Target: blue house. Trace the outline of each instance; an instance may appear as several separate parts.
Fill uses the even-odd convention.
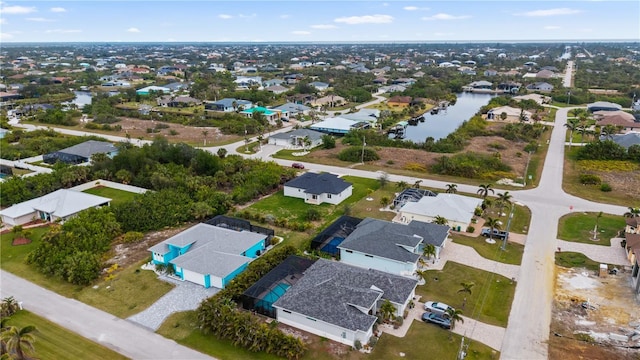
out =
[[[205,111],[211,111],[232,112],[238,110],[245,110],[249,109],[253,107],[253,105],[250,101],[246,100],[231,98],[226,98],[213,102],[205,102]]]
[[[202,223],[190,228],[148,249],[152,254],[152,262],[157,265],[172,266],[176,275],[184,280],[199,284],[207,288],[212,287],[223,288],[234,278],[244,270],[252,260],[264,252],[266,244],[267,235],[244,231],[238,231]]]

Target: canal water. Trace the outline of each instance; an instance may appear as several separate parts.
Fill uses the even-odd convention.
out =
[[[76,105],[78,109],[82,109],[85,105],[88,105],[92,103],[92,95],[90,92],[84,91],[74,91],[75,97],[74,99],[69,102],[62,104],[65,105],[71,103],[75,104]]]
[[[455,105],[451,105],[445,110],[433,115],[428,112],[424,114],[425,122],[419,122],[417,126],[408,126],[406,129],[406,136],[404,140],[409,140],[418,143],[423,143],[427,137],[432,137],[436,140],[445,137],[459,127],[462,122],[468,120],[477,113],[482,106],[487,105],[490,100],[496,94],[459,93]]]

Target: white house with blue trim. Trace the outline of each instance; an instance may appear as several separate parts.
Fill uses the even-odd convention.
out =
[[[264,252],[266,244],[267,235],[244,231],[238,231],[206,224],[200,223],[148,249],[152,254],[152,262],[157,265],[172,266],[176,275],[183,280],[199,284],[207,288],[212,287],[223,288],[247,267],[250,262]]]

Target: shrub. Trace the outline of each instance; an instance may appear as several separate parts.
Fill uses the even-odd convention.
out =
[[[136,242],[143,239],[144,235],[142,232],[130,231],[123,235],[121,239],[123,243],[131,243]]]
[[[580,174],[579,179],[580,183],[586,185],[597,185],[601,183],[601,179],[597,175],[589,174]]]
[[[362,348],[362,344],[360,340],[355,340],[354,344],[354,348],[357,350],[360,350]]]
[[[170,129],[169,132],[170,135],[174,136],[179,135],[179,132],[174,129]]]
[[[364,150],[359,147],[350,147],[343,150],[338,154],[338,158],[343,161],[354,162],[360,162],[361,160],[368,161],[372,161],[379,160],[379,156],[373,149],[369,149],[365,148]]]
[[[418,172],[426,172],[427,170],[426,166],[416,163],[408,163],[405,167],[406,170]]]
[[[605,182],[600,185],[600,190],[603,192],[608,192],[612,191],[612,187],[607,183]]]
[[[396,163],[392,160],[388,160],[386,163],[386,164],[391,165],[395,164]]]
[[[377,344],[378,338],[376,336],[372,336],[369,341],[369,346],[373,347]]]
[[[471,233],[473,233],[475,231],[475,227],[471,226],[468,226],[466,230],[466,232]]]
[[[315,208],[309,208],[306,213],[306,217],[305,215],[307,221],[316,221],[320,219],[321,217],[321,215],[319,211]]]
[[[502,150],[506,149],[506,146],[502,144],[495,142],[491,143],[489,143],[488,146],[490,148],[498,150]]]

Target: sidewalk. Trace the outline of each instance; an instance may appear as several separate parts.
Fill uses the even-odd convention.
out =
[[[573,242],[557,239],[557,246],[560,251],[573,252],[578,252],[597,262],[618,265],[631,265],[625,254],[624,248],[620,244],[623,238],[612,238],[610,246]]]

